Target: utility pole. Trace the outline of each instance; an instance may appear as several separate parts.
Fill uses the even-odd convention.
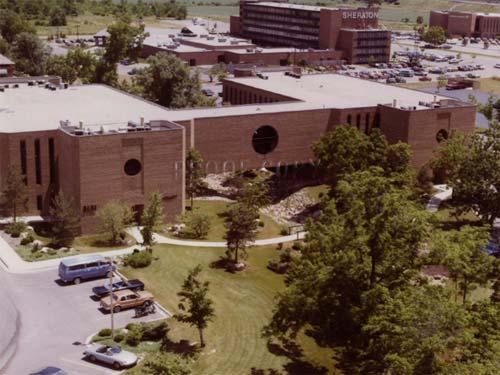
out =
[[[113,265],[112,261],[109,262],[110,266],[110,272],[109,270],[110,278],[110,303],[111,329],[111,339],[114,340],[114,304],[113,283]]]

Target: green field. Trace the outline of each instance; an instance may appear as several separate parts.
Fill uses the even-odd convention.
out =
[[[214,307],[217,316],[207,329],[205,336],[208,345],[193,365],[193,375],[207,374],[228,375],[250,374],[253,367],[257,369],[295,369],[284,373],[295,374],[317,374],[304,370],[305,366],[284,356],[270,353],[265,340],[261,336],[261,330],[270,318],[276,293],[284,289],[283,277],[270,271],[266,267],[268,260],[277,256],[279,252],[273,247],[262,247],[250,249],[247,262],[249,266],[244,272],[233,274],[227,272],[223,269],[211,268],[210,264],[218,260],[224,253],[226,249],[191,248],[162,245],[155,247],[154,254],[160,258],[146,269],[136,269],[126,268],[121,270],[128,277],[141,279],[146,283],[148,290],[154,293],[157,300],[172,313],[177,312],[178,299],[176,295],[189,269],[199,264],[204,267],[201,278],[210,282],[210,296],[214,301]],[[328,368],[328,373],[333,374],[333,363],[331,350],[318,347],[311,339],[301,336],[301,343],[308,360],[316,362]],[[171,319],[168,321],[171,339],[175,341],[186,339],[198,342],[197,330]],[[133,374],[141,374],[140,364],[137,369],[131,370]]]
[[[500,12],[500,6],[481,4],[455,4],[450,0],[401,0],[399,6],[382,3],[379,13],[381,26],[397,30],[412,29],[418,16],[422,16],[427,24],[430,10],[445,10],[454,6],[455,10],[491,12]],[[62,27],[36,26],[39,34],[44,36],[56,34],[58,31],[67,35],[75,35],[78,31],[79,35],[92,35],[109,25],[114,19],[113,15],[105,16],[98,16],[87,13],[83,15],[68,18],[68,25]],[[218,21],[229,22],[229,16],[239,14],[238,2],[233,0],[201,1],[197,2],[184,0],[178,2],[186,4],[188,11],[188,19],[195,17],[203,17]],[[336,7],[340,6],[359,7],[365,7],[366,2],[347,0],[348,1],[336,0],[323,1],[313,0],[291,1],[293,3],[316,5],[320,3],[325,6]],[[158,20],[153,17],[147,17],[143,20],[147,26],[176,28],[179,26]],[[409,23],[402,22],[403,18],[409,18]],[[130,3],[137,1],[131,0]]]

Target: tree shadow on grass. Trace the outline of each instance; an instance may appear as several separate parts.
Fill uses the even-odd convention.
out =
[[[267,346],[270,353],[279,356],[283,356],[289,359],[289,362],[283,365],[283,370],[269,369],[263,369],[251,368],[251,375],[325,375],[328,371],[325,367],[314,364],[306,360],[303,356],[303,351],[298,344],[291,340],[284,340],[279,343],[268,341]]]
[[[164,338],[161,345],[161,351],[168,352],[176,354],[186,358],[192,358],[196,356],[200,351],[199,346],[195,343],[191,343],[187,340],[173,341],[168,338]]]

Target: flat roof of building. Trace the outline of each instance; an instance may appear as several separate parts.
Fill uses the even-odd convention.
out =
[[[264,73],[267,79],[255,77],[233,78],[226,81],[276,93],[288,97],[291,101],[283,102],[203,108],[192,108],[177,110],[171,110],[103,85],[71,86],[67,89],[60,89],[53,91],[40,87],[21,85],[18,89],[10,88],[0,93],[0,133],[12,133],[58,129],[67,120],[74,126],[78,126],[81,120],[84,129],[94,130],[103,126],[106,131],[121,129],[130,121],[139,123],[142,116],[145,122],[161,120],[172,122],[187,121],[194,119],[314,110],[374,107],[378,105],[392,105],[395,99],[397,108],[413,110],[429,109],[420,102],[430,103],[434,101],[434,95],[418,91],[335,74],[309,74],[297,79],[286,75],[282,72]],[[436,96],[437,101],[450,100],[458,105],[470,105],[442,96]]]
[[[281,72],[264,73],[267,79],[256,77],[245,77],[226,80],[229,81],[293,98],[307,103],[318,108],[351,108],[377,106],[379,104],[391,104],[397,99],[398,106],[424,108],[428,107],[420,106],[418,102],[428,102],[433,101],[434,95],[418,91],[392,85],[383,84],[366,80],[354,78],[336,74],[312,74],[304,75],[300,78],[294,78]],[[447,99],[439,96],[438,99]]]
[[[58,129],[62,121],[70,120],[71,125],[78,126],[80,121],[83,122],[83,128],[94,128],[103,126],[108,130],[116,130],[126,125],[129,121],[140,122],[140,118],[144,117],[145,121],[156,120],[167,120],[169,112],[166,108],[119,91],[103,85],[71,86],[67,89],[58,89],[54,91],[45,88],[23,84],[19,84],[19,88],[7,88],[4,92],[0,92],[0,132],[11,133],[51,130]]]

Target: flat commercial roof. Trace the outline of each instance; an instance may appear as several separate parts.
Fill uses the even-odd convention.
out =
[[[279,94],[291,99],[287,102],[203,108],[191,108],[179,110],[171,110],[103,85],[72,86],[67,89],[60,89],[53,91],[40,87],[21,85],[18,89],[10,88],[0,93],[0,133],[12,133],[58,129],[62,121],[70,120],[71,125],[76,126],[82,121],[84,129],[104,126],[107,131],[121,128],[130,121],[139,123],[142,116],[146,122],[154,120],[163,120],[172,122],[187,121],[194,119],[263,114],[312,110],[372,107],[379,105],[392,105],[395,99],[398,107],[414,107],[418,109],[429,109],[419,104],[420,101],[429,103],[434,101],[434,95],[404,88],[333,74],[315,74],[303,75],[300,79],[287,76],[282,72],[275,73],[265,73],[268,79],[253,77],[227,79],[227,81]],[[451,100],[443,96],[437,96],[437,100]]]
[[[272,7],[283,8],[292,9],[296,9],[312,11],[318,11],[318,12],[322,9],[339,9],[337,8],[333,8],[317,6],[306,5],[298,4],[275,2],[258,2],[256,3],[251,3],[251,5],[255,5]]]
[[[140,118],[144,117],[145,121],[156,120],[167,120],[169,111],[167,109],[149,102],[102,85],[71,86],[67,89],[59,89],[52,91],[43,87],[29,86],[21,83],[18,88],[7,88],[4,92],[0,92],[0,133],[11,133],[49,130],[58,129],[61,121],[69,120],[71,124],[77,126],[81,120],[84,128],[91,127],[103,126],[107,129],[117,129],[122,127],[130,121],[140,123]]]
[[[287,77],[281,72],[265,73],[266,79],[255,77],[234,78],[226,80],[240,84],[294,98],[320,108],[351,108],[377,106],[379,104],[392,104],[393,100],[397,100],[397,106],[424,108],[428,108],[419,105],[419,101],[428,102],[433,101],[434,95],[404,88],[335,74],[314,74],[304,75],[300,78]],[[438,100],[447,98],[438,96]]]

